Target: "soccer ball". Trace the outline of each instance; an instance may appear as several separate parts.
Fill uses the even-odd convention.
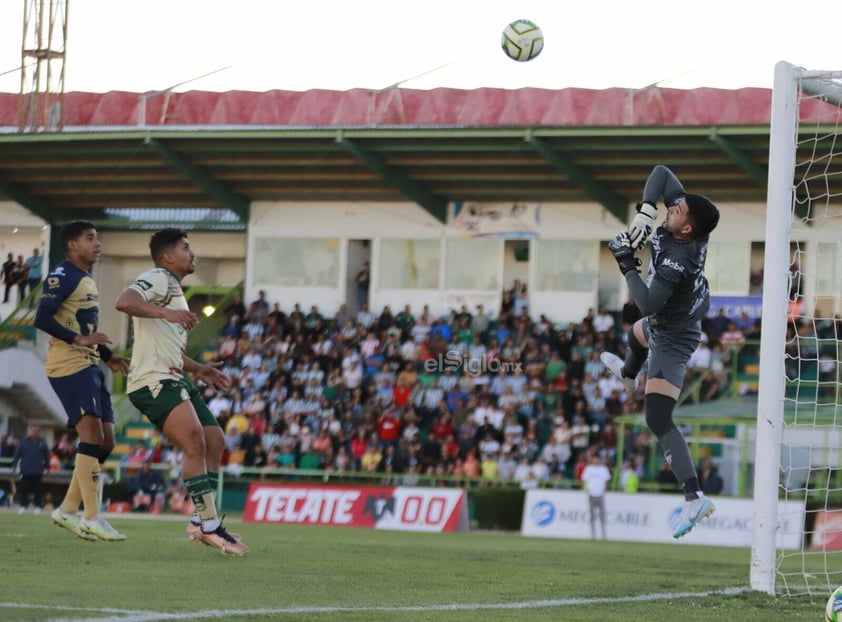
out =
[[[826,622],[842,622],[842,585],[841,587],[836,588],[830,596],[826,604],[825,617]]]
[[[507,25],[502,33],[501,42],[504,53],[510,58],[516,61],[525,62],[533,59],[539,55],[543,48],[544,39],[542,31],[534,22],[524,19],[519,19]]]

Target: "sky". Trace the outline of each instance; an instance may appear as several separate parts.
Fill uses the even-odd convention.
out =
[[[842,3],[838,0],[799,0],[786,10],[767,0],[706,0],[702,3],[668,0],[296,0],[64,0],[68,5],[65,91],[105,92],[115,90],[142,92],[167,89],[221,91],[236,90],[383,89],[396,84],[413,89],[452,88],[613,88],[641,89],[656,84],[669,89],[772,87],[775,63],[783,60],[812,69],[842,69],[842,47],[822,24],[842,24]],[[0,0],[0,92],[19,93],[24,0]],[[536,59],[522,64],[509,59],[501,51],[500,35],[507,22],[522,18],[536,22],[545,34],[545,48]]]

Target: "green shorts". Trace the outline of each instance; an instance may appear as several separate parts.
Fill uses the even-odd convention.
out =
[[[189,381],[185,379],[177,380],[164,380],[160,382],[152,389],[144,387],[128,394],[129,401],[158,428],[163,431],[164,424],[171,411],[184,401],[190,401],[202,426],[221,426],[202,398],[197,388]]]

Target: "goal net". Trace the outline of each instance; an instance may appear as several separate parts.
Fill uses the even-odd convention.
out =
[[[754,488],[754,523],[750,581],[753,589],[773,594],[825,596],[842,582],[842,390],[840,386],[840,338],[842,334],[842,110],[842,71],[808,71],[781,61],[776,67],[772,103],[767,205]],[[804,536],[798,549],[780,547],[782,526],[795,521],[802,522]]]

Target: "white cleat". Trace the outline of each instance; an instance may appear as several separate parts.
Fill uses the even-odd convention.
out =
[[[122,541],[126,540],[126,536],[117,530],[102,516],[98,516],[91,519],[82,518],[79,522],[79,528],[84,534],[92,535],[101,540],[108,541]]]
[[[624,361],[614,354],[607,352],[600,353],[600,359],[604,366],[622,381],[626,392],[629,397],[633,396],[636,386],[636,379],[628,378],[623,375]]]
[[[682,537],[688,533],[705,518],[714,513],[715,509],[714,503],[706,497],[700,497],[690,501],[685,501],[680,513],[676,518],[675,523],[672,525],[674,529],[673,537],[677,539]]]
[[[69,515],[62,512],[60,508],[56,508],[51,515],[52,522],[56,525],[61,527],[67,530],[83,540],[93,541],[97,539],[95,535],[89,534],[82,531],[79,527],[80,518],[75,515]]]

